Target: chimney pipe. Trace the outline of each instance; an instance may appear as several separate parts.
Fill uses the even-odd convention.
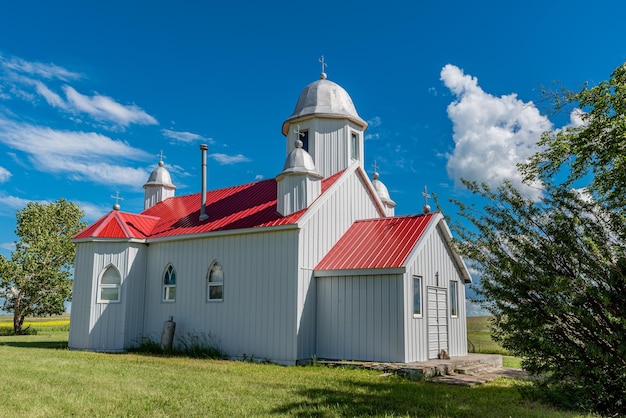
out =
[[[208,149],[208,144],[201,144],[200,148],[202,156],[201,164],[202,166],[201,197],[201,202],[200,215],[199,219],[201,222],[209,218],[206,212],[206,153]]]

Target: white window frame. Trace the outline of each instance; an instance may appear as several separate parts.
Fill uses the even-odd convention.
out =
[[[350,153],[352,161],[353,160],[358,160],[359,158],[359,133],[355,131],[351,131],[351,148]]]
[[[121,275],[118,269],[114,265],[110,264],[103,271],[98,281],[98,295],[97,302],[104,304],[120,303],[121,299]],[[117,289],[117,299],[106,299],[102,297],[103,290],[109,290],[112,289]],[[105,277],[109,278],[108,272],[116,273],[114,277],[117,279],[117,283],[102,283]]]
[[[450,293],[449,297],[450,301],[450,316],[454,318],[458,317],[458,312],[459,308],[458,303],[458,281],[452,280],[450,282],[449,294]]]
[[[412,284],[413,288],[413,318],[423,318],[423,312],[422,283],[423,281],[421,276],[413,276],[413,280]],[[416,282],[417,282],[417,289],[419,293],[418,295],[419,309],[419,313],[415,313]]]
[[[176,271],[172,264],[168,264],[164,272],[162,280],[163,289],[162,296],[162,302],[172,303],[176,301]],[[171,293],[173,293],[173,297],[171,297]],[[173,278],[173,284],[171,282]],[[170,281],[170,283],[166,282]]]
[[[223,269],[220,263],[216,259],[211,265],[207,273],[207,291],[206,298],[207,302],[223,302],[224,298],[224,284]],[[214,288],[221,288],[221,298],[211,298],[211,290]],[[214,278],[219,279],[213,275],[214,268],[218,267],[221,273],[221,280],[213,280]]]

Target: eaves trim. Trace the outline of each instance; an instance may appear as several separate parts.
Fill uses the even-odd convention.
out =
[[[314,271],[314,277],[318,278],[327,277],[335,277],[339,276],[343,277],[350,276],[377,275],[393,275],[404,274],[406,271],[406,267],[402,266],[404,267],[390,268],[359,269],[326,270],[318,270]]]

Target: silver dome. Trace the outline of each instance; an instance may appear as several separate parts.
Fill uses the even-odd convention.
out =
[[[151,186],[167,186],[174,187],[172,182],[171,177],[167,169],[164,168],[164,164],[161,160],[158,167],[152,171],[149,177],[148,181],[144,186],[144,188]]]
[[[367,123],[359,117],[352,100],[347,92],[339,85],[323,78],[306,86],[300,95],[292,115],[283,123],[282,130],[283,134],[287,135],[289,131],[289,127],[292,121],[311,115],[316,115],[337,118],[346,118],[366,129]]]
[[[387,188],[380,180],[376,179],[375,179],[371,181],[377,194],[382,201],[390,201],[391,199]]]
[[[305,173],[322,178],[321,174],[317,170],[310,154],[302,148],[302,142],[298,140],[296,143],[296,147],[288,154],[281,174],[294,173]]]

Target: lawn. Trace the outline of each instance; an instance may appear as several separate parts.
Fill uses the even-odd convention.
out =
[[[66,349],[67,331],[58,329],[63,325],[41,325],[34,320],[33,327],[38,331],[36,336],[0,336],[0,369],[3,377],[0,381],[0,416],[155,416],[315,416],[319,417],[352,416],[495,417],[575,417],[575,413],[555,410],[538,402],[521,398],[519,386],[528,382],[502,379],[488,384],[469,388],[424,382],[415,382],[369,370],[319,366],[293,367],[232,361],[221,361],[133,354],[110,354],[70,351]]]

